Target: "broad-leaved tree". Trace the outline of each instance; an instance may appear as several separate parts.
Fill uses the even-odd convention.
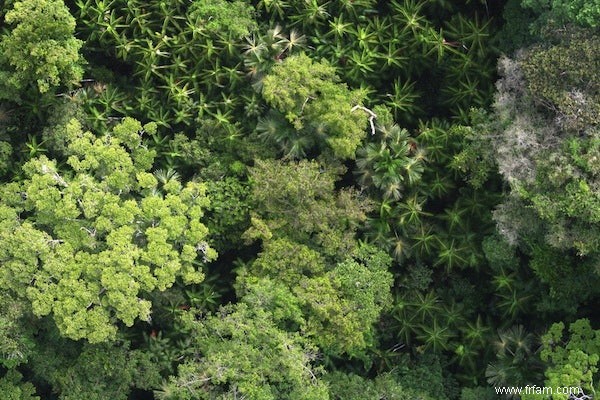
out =
[[[44,156],[34,158],[23,166],[24,180],[0,186],[0,288],[30,302],[34,314],[38,316],[52,315],[62,334],[71,339],[87,339],[91,342],[102,342],[115,336],[118,321],[130,327],[136,319],[149,320],[151,316],[151,304],[144,296],[154,290],[165,291],[179,278],[185,283],[200,283],[204,276],[198,265],[215,257],[215,253],[205,241],[208,231],[200,220],[208,203],[204,185],[196,182],[180,183],[176,178],[161,185],[150,171],[155,153],[142,146],[142,135],[156,127],[152,123],[144,126],[134,119],[126,119],[110,132],[98,137],[84,131],[75,119],[66,128],[67,160],[64,166]]]

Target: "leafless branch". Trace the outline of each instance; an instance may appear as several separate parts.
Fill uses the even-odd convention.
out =
[[[367,108],[363,106],[359,105],[355,105],[351,110],[352,113],[358,109],[362,110],[368,114],[369,116],[369,121],[371,129],[371,134],[374,135],[375,133],[374,119],[378,117],[377,116],[374,112]]]

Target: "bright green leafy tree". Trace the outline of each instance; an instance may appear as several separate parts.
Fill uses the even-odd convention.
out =
[[[82,130],[78,122],[72,120],[66,129],[68,158],[64,169],[59,168],[57,162],[40,155],[23,166],[25,180],[1,186],[2,198],[0,205],[0,288],[30,302],[35,316],[51,315],[64,336],[74,339],[86,338],[91,342],[100,342],[114,337],[119,321],[130,327],[136,319],[150,320],[151,303],[143,297],[146,292],[169,289],[177,278],[189,283],[198,283],[204,278],[196,263],[213,259],[215,254],[205,241],[208,229],[199,221],[208,203],[203,184],[192,182],[183,185],[175,179],[161,186],[150,171],[155,152],[141,146],[141,136],[155,128],[152,124],[144,126],[132,119],[126,119],[110,132],[98,137]]]
[[[287,330],[299,331],[328,354],[359,354],[374,343],[374,325],[383,309],[390,303],[389,289],[393,278],[387,271],[391,261],[388,256],[372,247],[360,245],[355,238],[357,222],[364,220],[364,211],[369,207],[351,190],[335,191],[335,181],[340,170],[329,165],[306,161],[295,162],[257,161],[255,167],[251,169],[252,197],[255,212],[251,227],[244,235],[249,239],[263,239],[263,251],[256,260],[238,271],[237,289],[239,297],[254,308],[263,308],[271,311],[276,321]]]
[[[598,389],[598,368],[600,349],[600,331],[592,329],[589,319],[580,319],[570,324],[567,335],[565,339],[565,325],[561,322],[554,324],[542,338],[542,344],[541,359],[549,364],[545,372],[546,380],[544,385],[554,388],[562,388],[566,387],[580,388],[585,394],[595,396]],[[536,393],[522,396],[524,400],[547,399],[546,395]],[[553,393],[552,400],[565,400],[570,398],[568,393]],[[582,392],[574,394],[581,396]]]
[[[45,93],[56,87],[73,85],[81,79],[83,71],[79,51],[83,42],[74,37],[75,21],[62,0],[22,0],[14,3],[13,9],[7,12],[4,19],[11,29],[0,38],[0,99],[15,101],[19,101],[24,93],[32,87],[39,93]]]
[[[319,379],[320,371],[312,365],[317,355],[316,349],[306,342],[296,333],[288,333],[276,327],[269,313],[259,308],[251,308],[244,304],[225,307],[215,314],[200,318],[192,312],[185,316],[183,324],[189,331],[192,338],[192,346],[197,355],[185,361],[179,368],[178,375],[168,380],[156,394],[157,398],[163,400],[223,399],[248,398],[259,400],[287,399],[292,400],[328,400],[327,386]]]
[[[296,55],[288,58],[273,67],[272,71],[263,81],[263,96],[269,105],[281,113],[292,127],[283,128],[282,132],[289,131],[290,138],[280,138],[281,132],[275,130],[276,141],[282,142],[289,155],[296,157],[303,155],[314,146],[323,150],[328,149],[338,158],[354,158],[355,150],[366,133],[368,114],[354,106],[360,106],[364,96],[362,92],[348,89],[335,74],[335,68],[325,61],[315,62],[305,55]]]
[[[358,355],[366,348],[374,344],[374,324],[378,321],[381,311],[390,304],[390,288],[393,276],[387,271],[391,260],[385,253],[368,246],[361,247],[343,261],[333,266],[328,266],[323,257],[306,246],[297,244],[284,239],[275,239],[265,243],[264,250],[252,264],[238,272],[237,287],[241,301],[248,304],[253,308],[265,309],[273,314],[275,321],[288,330],[298,330],[328,354],[344,354]]]

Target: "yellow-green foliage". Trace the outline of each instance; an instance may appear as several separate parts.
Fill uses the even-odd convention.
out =
[[[252,308],[268,310],[280,327],[291,331],[298,330],[329,354],[360,354],[373,343],[374,325],[386,305],[391,302],[389,289],[393,281],[392,275],[387,271],[391,261],[385,253],[368,246],[361,247],[341,262],[331,265],[317,252],[306,246],[284,239],[276,239],[265,244],[265,249],[252,264],[238,271],[237,290],[241,300]]]
[[[588,319],[580,319],[570,324],[568,341],[564,337],[565,324],[561,322],[554,324],[542,338],[542,344],[541,359],[549,364],[545,372],[546,380],[544,385],[554,388],[570,387],[575,388],[581,388],[585,394],[590,395],[595,394],[599,388],[597,383],[598,375],[598,366],[600,350],[600,331],[592,329]],[[535,394],[523,395],[523,400],[547,399],[547,395]],[[566,400],[570,398],[568,393],[561,394],[555,392],[552,397],[553,400]]]
[[[14,100],[20,97],[19,92],[31,85],[35,86],[40,93],[48,92],[52,88],[62,85],[67,85],[81,80],[82,72],[79,50],[84,42],[74,37],[75,20],[70,14],[62,0],[22,0],[15,3],[13,9],[6,13],[5,18],[6,23],[13,28],[7,34],[3,35],[0,41],[0,98]]]
[[[360,104],[364,96],[362,92],[349,90],[345,84],[341,83],[335,72],[335,68],[325,61],[314,62],[306,55],[290,56],[281,63],[274,66],[270,74],[263,81],[263,96],[269,104],[283,114],[296,130],[309,137],[312,144],[321,147],[324,141],[330,148],[335,156],[339,158],[354,158],[355,150],[366,133],[367,117],[366,113],[360,110],[353,111],[353,107]]]
[[[335,167],[304,160],[297,163],[293,162],[287,163],[270,160],[257,160],[254,167],[250,170],[252,188],[251,201],[253,202],[254,210],[260,217],[253,220],[254,230],[262,232],[260,236],[287,236],[301,243],[311,242],[320,246],[325,253],[330,254],[346,255],[355,245],[353,240],[356,228],[360,222],[366,219],[366,213],[370,207],[368,202],[358,197],[357,192],[350,190],[335,191],[335,183],[338,171]],[[265,232],[266,226],[272,232]]]
[[[26,180],[1,187],[0,218],[0,287],[30,301],[33,311],[37,316],[52,315],[62,334],[73,339],[85,338],[92,342],[102,342],[115,336],[118,320],[130,327],[136,319],[150,320],[151,304],[142,295],[155,290],[166,290],[178,277],[187,283],[200,283],[204,275],[193,265],[199,253],[203,260],[213,259],[217,254],[204,242],[209,230],[199,221],[208,202],[204,185],[190,181],[184,186],[174,179],[159,187],[156,179],[148,172],[155,154],[141,145],[141,135],[156,128],[151,124],[144,126],[129,117],[107,134],[97,137],[89,132],[84,132],[74,119],[67,128],[67,168],[61,169],[54,160],[41,156],[26,163],[23,168]]]
[[[327,386],[317,378],[320,374],[320,370],[312,366],[317,350],[306,342],[296,333],[289,333],[277,328],[270,317],[269,313],[259,308],[251,308],[244,304],[225,307],[215,314],[199,320],[193,313],[189,313],[183,323],[190,331],[191,345],[202,357],[178,366],[178,377],[173,377],[155,396],[161,400],[185,400],[246,398],[256,400],[328,400]]]

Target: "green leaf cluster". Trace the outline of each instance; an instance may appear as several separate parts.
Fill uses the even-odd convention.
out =
[[[127,400],[131,388],[150,389],[159,385],[161,381],[157,365],[150,359],[150,354],[144,351],[130,349],[128,343],[113,343],[93,344],[86,343],[77,351],[60,351],[60,346],[74,347],[72,343],[63,340],[53,343],[47,343],[46,348],[37,350],[33,363],[35,372],[38,379],[43,379],[50,384],[61,400],[76,400],[80,399],[101,400],[108,398],[119,400]]]
[[[0,99],[19,102],[23,95],[33,87],[36,93],[45,93],[57,87],[68,87],[79,82],[83,72],[79,50],[84,42],[74,37],[75,21],[62,0],[22,0],[14,3],[13,8],[4,15],[5,23],[12,28],[0,37]]]
[[[276,237],[287,237],[299,243],[317,245],[325,254],[343,256],[355,246],[354,237],[358,224],[366,219],[365,212],[369,210],[370,204],[353,189],[334,190],[339,171],[337,166],[313,161],[304,160],[297,162],[290,162],[271,160],[257,160],[250,170],[250,180],[252,185],[251,202],[255,214],[254,225],[247,233],[248,237],[256,236],[260,221]]]
[[[92,342],[100,342],[115,337],[118,320],[130,327],[136,319],[150,320],[151,304],[143,295],[154,290],[166,290],[179,278],[188,283],[202,282],[203,273],[197,269],[196,258],[206,261],[214,258],[216,254],[206,243],[207,229],[200,221],[208,202],[203,184],[190,182],[184,186],[174,179],[160,187],[156,178],[149,172],[155,153],[141,146],[141,136],[148,130],[156,129],[153,125],[143,126],[133,119],[126,119],[110,132],[98,138],[89,132],[83,132],[78,122],[73,119],[67,128],[67,166],[60,169],[55,161],[41,155],[23,166],[25,178],[22,182],[3,185],[0,212],[0,258],[3,264],[0,276],[0,287],[28,300],[35,315],[43,316],[51,314],[63,335],[73,339],[85,338]]]
[[[355,241],[355,226],[364,216],[365,207],[352,191],[344,190],[337,192],[335,188],[336,168],[315,162],[304,161],[287,163],[270,161],[257,161],[250,173],[253,187],[252,200],[255,214],[251,228],[244,234],[250,239],[262,238],[263,250],[254,261],[238,270],[237,289],[238,297],[253,308],[269,309],[273,314],[274,320],[287,330],[300,332],[328,354],[359,354],[374,343],[373,325],[378,319],[381,312],[389,303],[389,289],[393,277],[387,271],[390,261],[388,256],[372,247],[360,245]]]
[[[180,365],[177,377],[170,378],[156,394],[157,398],[163,400],[183,400],[245,397],[260,400],[288,399],[293,400],[308,399],[313,400],[328,399],[327,387],[318,377],[322,372],[313,366],[317,351],[296,333],[285,332],[274,324],[269,313],[259,308],[251,308],[242,303],[237,305],[225,307],[218,312],[197,320],[192,312],[183,321],[192,336],[192,345],[199,356],[197,360]]]
[[[21,382],[22,374],[15,370],[9,370],[6,375],[0,377],[0,393],[2,393],[4,399],[9,400],[40,400],[40,397],[35,395],[35,388],[30,382]]]
[[[287,330],[300,332],[328,354],[359,354],[366,348],[374,344],[374,324],[379,318],[381,312],[390,302],[391,275],[387,271],[391,260],[386,254],[371,247],[361,247],[353,254],[334,266],[329,266],[321,255],[306,246],[291,242],[286,239],[274,239],[265,243],[263,251],[252,264],[238,271],[237,290],[242,302],[253,308],[269,310],[273,315],[274,321]]]
[[[546,378],[545,385],[553,388],[566,387],[581,388],[584,394],[595,395],[598,388],[597,382],[600,347],[600,331],[592,329],[588,319],[580,319],[570,324],[566,339],[565,335],[565,324],[561,322],[552,325],[548,331],[542,338],[542,344],[541,359],[549,363],[545,373]],[[568,394],[554,394],[551,399],[564,400],[569,398]],[[523,396],[524,399],[540,399],[548,397],[533,394]]]
[[[522,0],[522,7],[534,9],[544,19],[554,24],[569,23],[575,23],[583,27],[590,28],[595,28],[599,26],[600,22],[600,3],[596,0]]]
[[[235,37],[241,37],[248,36],[252,31],[256,30],[257,25],[253,18],[253,13],[254,9],[248,4],[238,1],[213,0],[211,1],[199,1],[193,2],[189,12],[192,19],[197,21],[198,26],[201,26],[212,34],[218,34],[221,32],[226,31]]]
[[[263,81],[262,94],[267,103],[283,115],[292,127],[282,127],[273,133],[277,142],[281,142],[288,155],[295,157],[305,155],[312,147],[319,147],[323,151],[328,148],[334,156],[341,159],[354,158],[354,154],[366,131],[367,115],[353,107],[361,105],[364,93],[349,90],[335,74],[335,68],[325,61],[314,62],[307,56],[302,54],[289,57],[279,64],[275,65]],[[287,130],[292,129],[298,133],[283,133]],[[283,135],[289,135],[293,138],[282,138]]]

